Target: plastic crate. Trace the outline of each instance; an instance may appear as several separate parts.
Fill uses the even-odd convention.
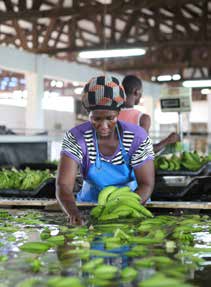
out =
[[[55,183],[55,178],[49,178],[40,184],[36,189],[32,190],[25,190],[7,189],[0,189],[0,196],[11,197],[15,197],[13,196],[20,197],[41,198],[45,197],[46,198],[55,198],[55,190],[56,192]]]

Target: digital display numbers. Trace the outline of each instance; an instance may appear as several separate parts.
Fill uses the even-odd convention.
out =
[[[180,108],[180,100],[178,99],[161,99],[161,107],[162,109],[169,108]]]

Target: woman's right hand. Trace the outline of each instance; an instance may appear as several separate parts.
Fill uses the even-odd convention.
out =
[[[81,213],[75,213],[73,214],[68,216],[68,223],[71,225],[84,225],[84,221],[81,215],[79,214]]]

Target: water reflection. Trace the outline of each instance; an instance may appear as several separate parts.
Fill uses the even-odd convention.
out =
[[[69,228],[66,224],[63,214],[58,214],[38,212],[33,213],[16,211],[17,213],[0,222],[0,286],[9,287],[22,286],[18,283],[29,278],[39,277],[39,281],[27,286],[49,286],[48,281],[56,276],[63,278],[77,277],[83,286],[110,286],[114,287],[144,286],[144,280],[163,280],[164,285],[170,282],[168,286],[193,286],[209,286],[211,270],[211,235],[209,231],[211,226],[211,221],[209,217],[189,215],[185,216],[160,216],[135,224],[122,224],[98,225],[91,229],[87,227],[75,227]],[[19,249],[24,243],[33,241],[40,242],[49,242],[50,246],[48,251],[40,254],[23,252]],[[101,272],[100,266],[106,271]],[[49,241],[49,237],[56,240]],[[96,259],[102,259],[99,263]],[[126,270],[125,275],[122,270]]]

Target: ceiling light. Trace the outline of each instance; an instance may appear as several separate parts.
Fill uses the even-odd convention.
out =
[[[197,87],[211,87],[211,80],[191,80],[189,81],[184,81],[183,84],[184,87],[194,87],[192,88]]]
[[[211,89],[202,89],[201,92],[201,94],[208,95],[206,94],[211,94]]]
[[[171,81],[172,78],[171,75],[162,75],[157,77],[157,81]]]
[[[50,84],[52,86],[50,87],[55,87],[57,82],[56,80],[52,80]]]
[[[132,48],[130,49],[115,49],[107,50],[109,49],[104,50],[86,51],[78,53],[80,58],[89,59],[104,58],[117,57],[121,57],[138,56],[143,55],[147,52],[143,49],[139,48]]]
[[[97,0],[97,2],[100,2],[102,4],[107,5],[112,3],[112,0]]]
[[[177,74],[173,74],[175,75],[172,75],[172,79],[176,81],[176,80],[180,80],[181,79],[181,75]]]
[[[63,86],[63,82],[61,81],[57,81],[56,84],[57,89],[58,88],[62,88]]]

